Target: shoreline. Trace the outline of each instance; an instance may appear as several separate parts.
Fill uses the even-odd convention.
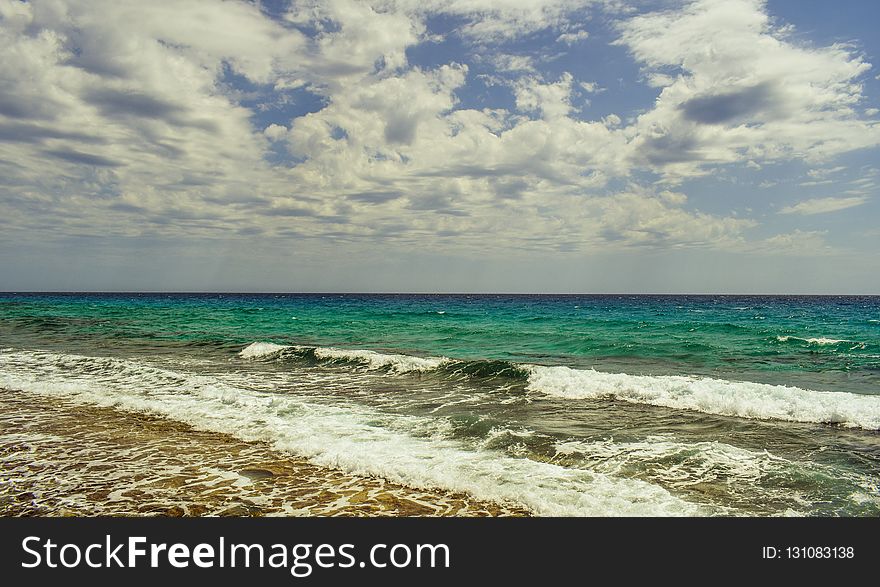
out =
[[[187,424],[146,413],[123,411],[108,407],[86,406],[18,391],[0,390],[0,457],[4,461],[0,487],[0,516],[491,516],[524,516],[530,513],[519,506],[480,501],[464,494],[434,489],[416,489],[374,477],[354,475],[309,463],[306,459],[286,454],[263,443],[242,441],[227,434],[200,431]]]

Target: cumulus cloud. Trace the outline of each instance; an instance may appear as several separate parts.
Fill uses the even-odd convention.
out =
[[[516,105],[522,111],[540,113],[544,118],[553,119],[567,116],[571,108],[570,97],[573,79],[571,74],[565,73],[557,82],[549,83],[543,83],[537,78],[533,77],[520,80],[516,85],[515,89]]]
[[[606,239],[621,241],[631,246],[696,246],[711,247],[736,245],[739,241],[742,231],[755,225],[754,221],[746,219],[722,218],[698,212],[690,213],[679,207],[686,199],[683,194],[664,192],[657,195],[636,192],[621,194],[615,197],[600,200],[596,203],[602,210],[601,235]]]
[[[662,89],[653,108],[640,116],[630,132],[634,143],[636,160],[663,173],[681,177],[706,173],[709,166],[750,160],[758,162],[793,159],[822,162],[847,151],[880,145],[880,127],[873,121],[861,119],[856,108],[862,97],[861,79],[871,67],[853,48],[838,44],[819,48],[795,41],[789,28],[775,27],[762,0],[695,0],[673,9],[636,16],[621,23],[619,44],[627,48],[644,67],[644,73],[651,85]]]

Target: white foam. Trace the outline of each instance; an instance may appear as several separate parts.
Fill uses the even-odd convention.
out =
[[[430,357],[426,358],[405,355],[380,353],[368,350],[355,350],[319,347],[314,352],[317,357],[323,359],[340,359],[359,362],[371,369],[389,368],[392,372],[403,373],[416,371],[421,372],[436,369],[449,360],[445,358]]]
[[[717,441],[685,442],[678,440],[671,434],[649,436],[642,440],[627,442],[617,442],[612,439],[597,441],[569,441],[556,444],[557,454],[567,457],[579,456],[581,466],[612,475],[631,474],[633,470],[641,471],[645,479],[675,488],[684,488],[706,484],[727,486],[728,498],[760,507],[762,502],[789,502],[794,507],[808,506],[817,498],[804,492],[815,491],[815,487],[785,481],[800,478],[807,472],[818,483],[846,484],[850,487],[849,499],[856,503],[880,503],[880,496],[876,495],[877,478],[821,463],[794,461],[773,454],[767,450],[752,450]],[[788,507],[787,515],[805,515]]]
[[[330,347],[317,347],[314,351],[315,356],[320,359],[331,360],[342,360],[360,363],[368,368],[377,370],[386,368],[395,373],[422,372],[436,369],[450,360],[442,357],[429,357],[425,358],[407,355],[395,354],[387,354],[369,350],[353,349],[342,349]],[[259,358],[272,355],[286,349],[304,349],[308,347],[289,345],[281,345],[265,342],[254,342],[243,349],[238,355],[243,358]]]
[[[611,397],[625,401],[720,415],[760,419],[772,419],[800,422],[833,423],[870,430],[880,429],[880,396],[807,390],[796,387],[683,376],[641,376],[598,372],[593,370],[577,370],[562,366],[557,367],[529,366],[528,390],[567,399],[588,399]]]
[[[851,342],[856,342],[845,339],[836,339],[824,337],[805,338],[794,336],[777,336],[776,339],[781,342],[785,342],[791,340],[800,340],[809,344],[828,345]]]
[[[281,345],[265,342],[254,342],[249,345],[238,354],[243,358],[257,358],[271,355],[290,347],[285,345]]]
[[[685,501],[648,482],[503,455],[493,450],[473,449],[441,435],[416,437],[415,432],[424,432],[428,418],[387,414],[361,406],[326,405],[289,394],[271,394],[234,387],[215,378],[166,370],[133,361],[39,352],[20,352],[0,355],[0,387],[63,398],[68,401],[147,411],[187,423],[201,429],[231,434],[246,441],[262,441],[325,466],[330,466],[354,474],[375,475],[416,488],[439,488],[467,493],[479,499],[519,504],[540,515],[621,515],[634,516],[706,515],[719,511]]]
[[[674,486],[685,486],[722,480],[729,484],[745,482],[756,483],[769,474],[775,474],[786,468],[799,468],[803,466],[774,455],[767,451],[755,451],[716,441],[681,442],[668,435],[652,435],[641,441],[625,442],[616,442],[612,439],[591,442],[571,441],[556,444],[555,449],[559,455],[582,455],[586,460],[586,466],[608,473],[620,473],[632,464],[650,468],[651,476]],[[663,467],[651,467],[652,463],[664,463]]]

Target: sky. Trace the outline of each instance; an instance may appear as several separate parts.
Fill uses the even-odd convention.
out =
[[[718,0],[300,0],[0,1],[0,290],[148,291],[793,293],[880,294],[880,19],[880,4],[872,1]]]

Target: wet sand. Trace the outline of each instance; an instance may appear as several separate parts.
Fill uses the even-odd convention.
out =
[[[315,465],[260,443],[244,442],[228,435],[197,430],[188,425],[148,414],[101,407],[86,407],[42,396],[0,389],[0,516],[481,516],[528,515],[517,507],[477,501],[466,495],[438,490],[419,490],[376,478],[358,476]]]

